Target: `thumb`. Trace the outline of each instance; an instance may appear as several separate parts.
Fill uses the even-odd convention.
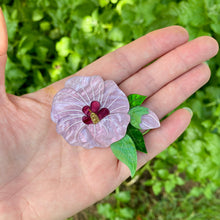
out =
[[[7,30],[5,21],[2,10],[0,7],[0,98],[4,96],[5,96],[5,68],[7,57],[7,51],[8,43]]]

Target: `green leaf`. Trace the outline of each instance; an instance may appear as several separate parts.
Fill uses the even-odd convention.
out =
[[[128,207],[124,207],[126,208],[121,208],[119,209],[119,213],[120,217],[122,217],[124,219],[134,219],[134,215],[135,215],[134,211],[130,208]]]
[[[97,205],[97,209],[98,213],[104,216],[109,219],[113,219],[114,217],[114,211],[110,204],[108,203],[104,203],[106,204],[99,204]]]
[[[116,193],[115,196],[116,200],[117,200],[124,203],[128,203],[131,199],[130,191],[121,191],[123,192]]]
[[[155,195],[159,195],[160,191],[161,193],[162,187],[162,182],[155,182],[155,183],[152,187],[153,191]]]
[[[40,29],[43,31],[49,31],[51,27],[51,24],[47,21],[42,21],[40,24]]]
[[[30,70],[31,68],[31,56],[29,54],[25,54],[21,56],[20,59],[22,63],[25,68],[25,69]]]
[[[19,43],[19,49],[17,53],[17,56],[18,58],[24,55],[34,47],[34,40],[32,36],[24,36]]]
[[[211,26],[212,30],[218,34],[220,34],[220,24],[218,23],[215,23],[211,24]]]
[[[45,60],[47,56],[48,50],[49,52],[48,48],[41,46],[40,46],[36,48],[36,52],[40,60]]]
[[[99,0],[99,5],[102,7],[104,7],[109,4],[109,0]]]
[[[148,186],[152,186],[154,184],[154,180],[152,179],[150,179],[146,181],[145,180],[144,185]]]
[[[40,10],[36,9],[38,10],[34,10],[32,14],[32,20],[35,21],[40,21],[43,17],[44,15],[42,10]]]
[[[146,148],[144,139],[142,134],[139,129],[138,129],[134,127],[130,124],[129,123],[127,130],[127,134],[130,136],[134,143],[136,148],[136,150],[138,150],[142,152],[147,153],[147,149]]]
[[[140,106],[144,101],[147,97],[148,96],[145,96],[137,94],[130,94],[128,97],[129,105],[130,103],[130,108],[132,108],[136,106]]]
[[[133,177],[136,171],[137,165],[137,154],[134,142],[132,140],[128,135],[125,135],[125,137],[118,141],[112,144],[111,147],[112,151],[117,158],[122,162],[127,165],[130,170],[131,174],[132,178]]]
[[[168,170],[164,169],[160,169],[156,172],[158,172],[159,177],[163,179],[167,179],[169,175],[169,174]]]
[[[175,182],[173,181],[166,181],[165,184],[165,190],[168,194],[169,193],[175,188]]]
[[[130,117],[131,117],[130,122],[135,128],[142,129],[140,128],[141,118],[142,116],[148,114],[149,112],[148,108],[147,108],[140,106],[135,106],[137,107],[132,107],[134,108],[130,109],[129,113]]]
[[[206,16],[204,16],[204,5],[203,1],[191,0],[189,1],[181,1],[179,7],[178,13],[179,17],[179,23],[185,25],[190,24],[197,27],[201,27],[201,26],[206,24],[207,23]]]
[[[198,197],[204,193],[204,189],[199,187],[193,187],[189,193],[190,196]]]
[[[186,184],[185,183],[185,182],[181,177],[177,177],[176,180],[176,184],[181,186],[182,185]]]
[[[67,57],[70,52],[70,38],[68,37],[62,37],[60,41],[56,43],[56,49],[59,55],[59,56],[63,57]]]
[[[93,31],[93,22],[94,24],[92,17],[91,16],[88,16],[84,17],[84,18],[82,22],[82,29],[84,32],[88,32],[88,33]]]
[[[121,29],[117,27],[113,28],[109,33],[108,38],[113,41],[119,42],[123,41],[123,33]]]
[[[76,71],[79,66],[80,62],[81,62],[81,58],[79,54],[75,52],[73,52],[69,55],[68,60],[70,65],[73,70]]]
[[[204,190],[204,194],[207,199],[209,199],[213,198],[213,193],[212,189],[209,185],[207,186],[206,186]]]

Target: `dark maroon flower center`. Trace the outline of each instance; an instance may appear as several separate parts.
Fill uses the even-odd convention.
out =
[[[92,101],[90,105],[91,106],[84,106],[82,109],[82,110],[85,115],[85,116],[82,117],[82,121],[86,124],[96,124],[105,117],[110,114],[110,111],[106,108],[101,108],[100,110],[100,103],[97,101]]]

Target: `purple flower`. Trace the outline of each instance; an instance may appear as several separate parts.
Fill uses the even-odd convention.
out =
[[[144,114],[141,118],[141,122],[139,126],[140,126],[142,130],[147,130],[156,128],[160,127],[160,122],[157,116],[154,112],[149,109],[149,113],[145,115]]]
[[[51,120],[57,123],[56,128],[58,133],[62,135],[69,144],[75,146],[81,146],[85,148],[102,147],[107,147],[124,137],[131,117],[128,115],[129,107],[129,103],[126,96],[119,88],[114,81],[110,80],[103,81],[103,79],[99,76],[83,77],[79,76],[75,76],[66,81],[65,87],[56,94],[53,101],[51,115]]]

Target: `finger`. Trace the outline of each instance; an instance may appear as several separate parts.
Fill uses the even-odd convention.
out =
[[[136,40],[120,48],[113,52],[106,55],[79,71],[76,75],[99,75],[106,79],[111,79],[118,83],[124,80],[137,71],[146,65],[150,62],[171,50],[184,43],[188,40],[188,35],[187,31],[183,28],[178,26],[169,27],[154,31],[148,34],[143,36]]]
[[[6,93],[5,95],[5,68],[7,59],[7,55],[1,55],[0,58],[0,99],[3,99],[1,98],[5,97]]]
[[[216,55],[218,51],[218,46],[217,41],[210,37],[201,37],[192,41],[180,46],[174,50],[166,54],[150,65],[140,71],[123,82],[120,86],[123,91],[127,94],[136,93],[143,94],[147,96],[151,95],[157,91],[162,87],[182,74],[192,68]]]
[[[161,56],[171,50],[184,43],[188,40],[188,34],[184,28],[177,26],[172,26],[166,28],[154,31],[140,38],[121,48],[114,52],[108,54],[91,64],[79,71],[76,75],[99,75],[106,79],[112,79],[118,83],[122,81],[140,69],[148,63]],[[64,84],[67,78],[66,78],[51,85],[33,94],[34,98],[40,99],[41,102],[50,103],[55,93],[64,87]],[[33,95],[30,93],[29,97]]]
[[[210,70],[207,64],[203,63],[194,68],[173,81],[168,84],[148,99],[143,105],[147,107],[154,111],[158,116],[160,118],[164,117],[165,115],[177,107],[182,103],[195,92],[206,83],[207,83],[210,77]]]
[[[161,122],[161,127],[157,129],[153,130],[152,130],[144,137],[148,153],[147,154],[139,152],[138,153],[138,169],[142,166],[148,161],[150,160],[164,150],[172,143],[182,134],[189,124],[191,120],[191,114],[185,109],[180,109],[175,112],[167,118]],[[126,165],[122,164],[124,163],[119,163],[119,164],[120,180],[121,181],[127,178],[130,174],[130,172]]]
[[[148,154],[143,154],[139,152],[138,155],[138,167],[140,167],[164,150],[171,144],[183,133],[190,123],[192,115],[191,114],[188,110],[184,109],[179,109],[167,118],[161,122],[161,127],[157,129],[153,130],[150,131],[145,137],[146,149],[147,147]]]
[[[8,43],[7,36],[7,30],[6,25],[3,14],[1,8],[0,9],[0,99],[4,98],[6,96],[5,91],[5,68],[7,57],[7,47]]]
[[[154,95],[147,100],[145,106],[155,111],[157,115],[161,118],[169,112],[175,108],[193,93],[200,87],[207,82],[210,76],[210,71],[209,67],[205,64],[201,64],[196,67],[175,80],[170,83]],[[148,153],[149,154],[145,154],[138,152],[138,166],[139,168],[162,151],[167,147],[179,137],[189,124],[191,119],[191,115],[188,111],[184,109],[180,109],[167,118],[161,122],[161,127],[157,129],[150,131],[145,137],[145,141]],[[125,178],[130,174],[126,167],[122,164],[120,164],[121,168],[121,173],[124,173],[123,178]]]
[[[179,26],[173,26],[154,31],[146,35],[141,37],[125,46],[120,48],[115,51],[104,56],[80,71],[79,74],[85,74],[96,75],[96,74],[101,76],[105,79],[111,79],[118,83],[122,82],[124,80],[152,61],[180,45],[188,41],[188,35],[187,31],[183,28]]]
[[[5,55],[7,53],[8,39],[7,34],[7,30],[5,21],[3,13],[1,7],[0,9],[0,56]]]

